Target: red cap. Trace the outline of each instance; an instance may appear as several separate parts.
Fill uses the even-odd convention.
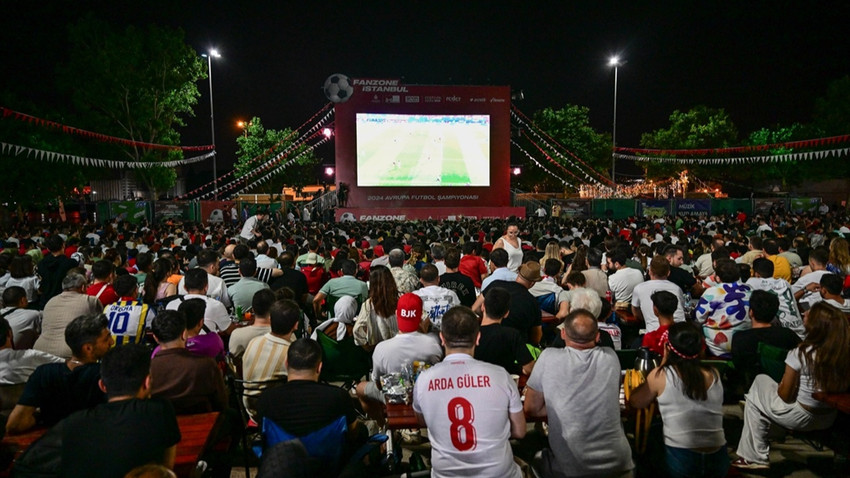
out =
[[[399,331],[406,333],[417,331],[421,321],[423,302],[420,297],[413,293],[406,293],[399,298],[397,305],[396,315],[398,324]]]

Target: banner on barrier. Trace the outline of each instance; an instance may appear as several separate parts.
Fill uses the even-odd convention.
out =
[[[641,200],[637,203],[639,204],[639,210],[638,215],[644,217],[663,217],[672,214],[671,207],[671,200]]]
[[[164,222],[170,220],[177,221],[190,220],[191,218],[190,208],[193,206],[189,201],[158,201],[154,203],[154,217],[156,222]]]
[[[574,218],[582,218],[589,217],[591,213],[591,201],[587,200],[563,199],[552,199],[551,214],[552,217]]]
[[[782,198],[758,198],[753,200],[754,206],[754,213],[764,215],[769,214],[773,211],[784,211],[786,208],[786,199]]]
[[[130,222],[136,224],[144,220],[148,219],[148,201],[116,201],[109,203],[109,214],[110,218],[120,221]],[[104,221],[106,218],[102,218]]]
[[[206,224],[218,224],[223,222],[229,224],[233,224],[233,213],[235,212],[236,223],[239,223],[240,214],[240,210],[236,201],[200,201],[200,221]]]
[[[711,208],[711,199],[675,199],[677,214],[683,216],[693,216],[706,215],[710,214]]]
[[[789,201],[789,206],[790,212],[795,213],[817,212],[821,199],[819,198],[791,198]]]

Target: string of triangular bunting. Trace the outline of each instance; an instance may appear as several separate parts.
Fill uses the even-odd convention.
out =
[[[181,160],[158,162],[139,162],[110,160],[86,157],[37,149],[29,147],[0,142],[0,154],[15,157],[21,156],[41,161],[69,163],[76,165],[116,169],[122,169],[126,168],[137,169],[156,167],[173,167],[200,162],[215,156],[216,152],[212,151],[202,155]]]
[[[577,188],[573,183],[569,182],[562,178],[556,175],[539,162],[528,152],[518,144],[515,140],[511,139],[511,143],[515,146],[532,161],[536,165],[542,169],[547,173],[565,185],[573,188]]]
[[[784,162],[791,161],[819,159],[830,156],[835,157],[846,155],[850,152],[850,147],[818,151],[788,153],[775,155],[769,155],[723,158],[683,158],[651,156],[641,156],[621,154],[617,153],[614,157],[641,162],[659,162],[683,164],[740,164]]]

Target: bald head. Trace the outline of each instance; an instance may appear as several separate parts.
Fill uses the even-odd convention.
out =
[[[567,316],[563,324],[564,338],[567,346],[580,349],[589,348],[595,346],[598,334],[598,326],[597,321],[591,312],[584,309],[576,309]]]
[[[224,258],[232,260],[233,258],[233,252],[235,248],[235,244],[231,244],[226,246],[223,252],[223,256]]]

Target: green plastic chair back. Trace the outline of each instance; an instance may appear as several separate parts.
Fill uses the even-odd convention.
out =
[[[779,384],[784,374],[786,366],[785,361],[788,350],[779,347],[773,346],[763,342],[759,342],[757,351],[760,357],[760,362],[762,370]]]

